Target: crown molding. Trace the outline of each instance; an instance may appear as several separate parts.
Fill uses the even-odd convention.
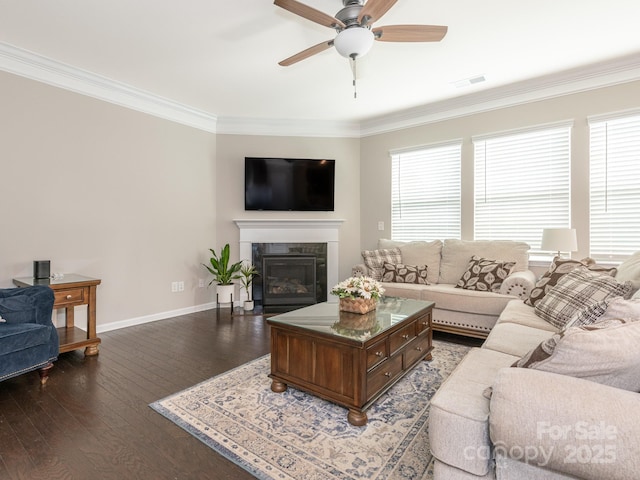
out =
[[[591,90],[640,80],[640,54],[637,53],[619,58],[519,82],[437,102],[362,121],[361,126],[361,137],[380,134],[479,113]]]
[[[117,81],[65,64],[6,43],[0,42],[0,70],[4,71],[111,103],[209,132],[216,133],[217,116],[133,87]]]
[[[65,64],[0,41],[0,70],[38,81],[212,133],[221,134],[345,138],[358,138],[385,133],[493,110],[640,80],[640,52],[630,55],[594,64],[457,97],[451,98],[396,112],[359,121],[329,121],[305,119],[269,119],[237,117],[219,117],[214,114],[194,108],[102,76]]]
[[[246,135],[285,136],[315,137],[348,138],[360,138],[360,122],[310,120],[306,119],[267,119],[236,117],[218,117],[217,134]]]

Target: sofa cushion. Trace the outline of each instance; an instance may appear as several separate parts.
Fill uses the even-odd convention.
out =
[[[429,241],[415,241],[405,242],[386,239],[380,239],[378,242],[378,248],[382,249],[399,248],[401,253],[401,262],[405,264],[416,265],[425,265],[428,267],[427,278],[428,283],[437,283],[440,269],[441,254],[443,242],[439,240]]]
[[[560,279],[555,287],[551,289],[535,307],[536,314],[556,327],[561,328],[568,322],[575,313],[586,305],[593,304],[613,296],[626,296],[631,293],[632,287],[631,283],[620,284],[612,277],[605,274],[592,272],[582,265]]]
[[[508,302],[514,299],[514,297],[496,293],[473,290],[458,289],[455,285],[447,284],[437,284],[435,285],[422,286],[421,291],[423,300],[435,302],[436,308],[460,312],[464,312],[493,315],[497,318],[503,310]]]
[[[381,282],[387,282],[417,284],[428,285],[427,278],[428,269],[426,265],[390,264],[392,263],[385,262],[383,266],[384,268]]]
[[[472,348],[444,382],[432,398],[429,416],[429,435],[431,451],[438,460],[444,463],[477,475],[486,475],[491,469],[491,463],[489,432],[489,401],[482,393],[492,384],[499,370],[512,364],[518,357],[487,349]]]
[[[531,368],[585,379],[619,388],[636,392],[640,392],[640,321],[632,321],[620,319],[611,319],[580,327],[571,327],[545,341],[513,365],[518,367]]]
[[[468,241],[453,239],[446,239],[443,246],[440,267],[440,273],[438,283],[456,284],[466,270],[471,257],[475,255],[481,257],[495,259],[499,261],[512,261],[516,263],[512,271],[522,271],[528,269],[528,257],[529,245],[523,242],[507,241]]]
[[[392,264],[401,263],[401,251],[397,248],[392,248],[390,249],[364,250],[361,254],[365,264],[370,272],[370,276],[375,280],[380,281],[382,277],[384,269],[383,266],[385,262],[392,263]]]
[[[46,344],[50,341],[51,331],[48,326],[34,323],[0,323],[0,341],[2,345],[2,351],[0,356],[23,350],[37,346]]]
[[[497,323],[514,323],[539,329],[555,333],[558,329],[541,318],[536,314],[534,308],[527,305],[521,300],[515,299],[509,302],[501,313]]]
[[[420,300],[422,299],[422,294],[423,290],[426,286],[425,285],[401,283],[381,282],[382,286],[385,290],[385,296],[390,297],[399,297]]]
[[[616,269],[612,267],[605,267],[598,265],[590,258],[586,258],[581,260],[567,259],[563,259],[559,257],[555,257],[552,262],[549,269],[540,277],[525,303],[531,306],[535,306],[552,288],[556,286],[559,280],[565,275],[569,273],[579,266],[587,266],[590,270],[611,275],[615,275]]]
[[[456,285],[457,288],[461,288],[469,290],[476,290],[488,292],[499,292],[503,282],[507,277],[516,262],[501,262],[494,260],[478,257],[474,255],[471,259],[466,270]]]
[[[554,335],[554,332],[514,323],[505,322],[496,325],[492,330],[482,347],[515,356],[522,357],[548,339]]]

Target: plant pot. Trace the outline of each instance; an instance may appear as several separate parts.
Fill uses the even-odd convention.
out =
[[[252,300],[245,300],[244,303],[244,310],[247,311],[252,311],[254,308],[254,301]]]
[[[232,303],[232,296],[235,292],[235,284],[224,285],[218,284],[216,286],[217,302],[221,304],[226,303]]]
[[[339,309],[342,311],[351,312],[360,314],[364,314],[371,311],[376,309],[377,305],[377,300],[372,298],[371,299],[355,298],[357,299],[347,298],[340,298],[339,305]]]

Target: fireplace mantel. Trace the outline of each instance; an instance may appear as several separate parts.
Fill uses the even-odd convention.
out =
[[[340,219],[235,219],[234,222],[240,230],[240,259],[252,259],[252,243],[327,243],[327,281],[329,288],[339,282],[339,230],[344,221]]]

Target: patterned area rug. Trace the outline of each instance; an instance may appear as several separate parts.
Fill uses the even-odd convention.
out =
[[[267,480],[302,479],[309,480],[382,479],[431,479],[431,457],[429,450],[427,428],[430,398],[466,353],[469,347],[434,340],[433,361],[421,363],[375,403],[367,412],[369,420],[365,427],[355,427],[348,423],[346,409],[292,388],[280,394],[270,391],[270,355],[265,356],[149,405],[155,410],[258,478]]]

